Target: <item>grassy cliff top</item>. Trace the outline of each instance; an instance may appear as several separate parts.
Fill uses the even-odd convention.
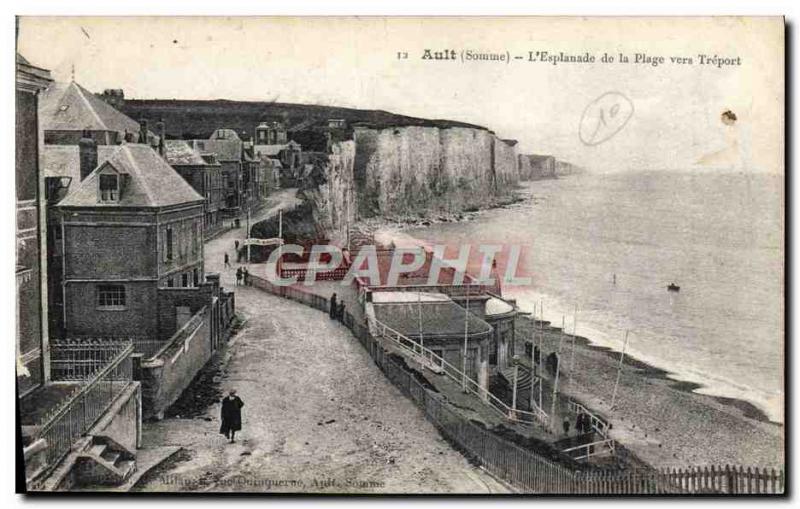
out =
[[[208,138],[215,129],[222,127],[234,129],[239,133],[244,132],[251,136],[256,126],[263,121],[281,120],[291,133],[293,128],[308,130],[325,125],[328,119],[343,119],[351,128],[353,124],[364,124],[377,128],[412,126],[435,127],[464,127],[488,130],[486,127],[450,120],[416,118],[379,110],[367,110],[310,104],[217,100],[134,99],[129,99],[119,109],[135,120],[145,118],[155,123],[159,118],[164,120],[168,136],[172,138]]]

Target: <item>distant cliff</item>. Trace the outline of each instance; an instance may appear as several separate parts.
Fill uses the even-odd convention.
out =
[[[355,149],[354,178],[358,204],[358,212],[361,217],[425,215],[431,212],[458,212],[487,205],[495,198],[508,194],[518,181],[518,173],[516,148],[485,129],[454,127],[445,128],[410,126],[379,129],[375,128],[357,127],[354,132]]]

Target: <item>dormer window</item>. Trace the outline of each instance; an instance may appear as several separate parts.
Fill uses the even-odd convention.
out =
[[[101,202],[115,202],[119,200],[119,176],[115,174],[102,174],[99,176],[100,198]]]

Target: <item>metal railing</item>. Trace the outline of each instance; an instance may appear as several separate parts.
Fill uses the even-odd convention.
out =
[[[379,321],[375,319],[376,331],[379,336],[387,340],[424,366],[434,371],[445,375],[484,402],[493,410],[512,422],[527,424],[536,424],[549,428],[549,416],[545,411],[537,407],[533,412],[513,408],[495,396],[475,380],[434,352]]]
[[[608,438],[610,427],[609,423],[605,420],[593,413],[582,404],[570,398],[567,403],[568,409],[576,414],[580,414],[582,413],[590,418],[591,429],[599,434],[604,438]]]
[[[388,285],[372,286],[368,284],[366,280],[359,279],[363,285],[368,287],[370,291],[375,292],[385,291],[396,292],[442,293],[451,297],[476,297],[488,294],[494,287],[478,284],[473,284],[469,283],[460,285]]]
[[[53,381],[76,381],[80,383],[69,396],[47,414],[38,426],[36,438],[43,438],[46,442],[45,466],[48,470],[56,466],[69,451],[74,443],[92,427],[133,380],[131,355],[135,349],[130,342],[122,343],[99,340],[88,346],[82,341],[60,341],[51,343],[51,354],[57,361],[57,370],[53,375]]]
[[[561,451],[576,460],[587,460],[594,456],[599,456],[605,454],[606,452],[612,455],[615,454],[616,442],[612,439],[604,439],[583,444],[568,448]]]

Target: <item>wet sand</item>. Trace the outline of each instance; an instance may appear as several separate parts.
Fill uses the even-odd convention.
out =
[[[764,413],[748,401],[705,395],[694,392],[700,385],[670,379],[668,372],[628,356],[625,358],[614,408],[610,408],[620,354],[603,347],[592,345],[588,339],[575,336],[574,365],[571,372],[572,336],[565,334],[562,346],[562,366],[560,392],[576,398],[613,423],[612,435],[642,460],[655,467],[678,467],[728,464],[745,466],[776,467],[784,465],[784,426],[769,421]],[[561,330],[544,323],[544,355],[558,348]],[[522,354],[523,338],[531,338],[533,320],[524,317],[517,321],[517,351]]]

